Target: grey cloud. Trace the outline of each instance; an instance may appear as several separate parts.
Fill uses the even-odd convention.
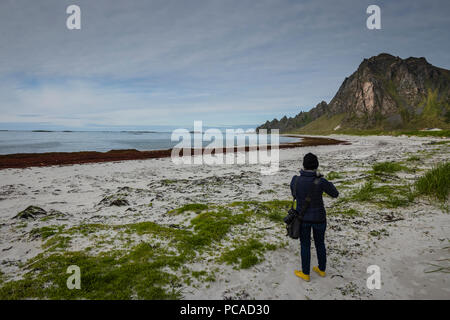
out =
[[[276,1],[174,0],[149,1],[145,0],[114,1],[106,0],[41,0],[37,1],[3,0],[0,4],[0,101],[1,121],[15,121],[25,114],[40,114],[43,121],[63,122],[66,117],[76,113],[78,121],[90,121],[94,112],[107,121],[136,121],[141,123],[145,113],[148,122],[171,121],[170,114],[175,113],[189,119],[202,113],[221,114],[231,123],[239,121],[239,114],[253,114],[255,124],[269,117],[297,113],[300,107],[308,109],[323,99],[330,100],[344,78],[353,72],[362,59],[383,52],[403,56],[425,56],[434,65],[449,68],[450,64],[448,36],[450,5],[449,1],[375,1],[382,9],[382,31],[370,31],[365,28],[365,8],[374,1],[363,0],[328,1],[300,1],[280,0]],[[78,4],[82,11],[82,31],[70,31],[65,28],[65,8],[71,4]],[[30,78],[37,82],[36,87],[27,83]],[[110,114],[121,118],[112,120]]]

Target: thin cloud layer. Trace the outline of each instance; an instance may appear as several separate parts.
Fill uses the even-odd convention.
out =
[[[190,125],[194,119],[206,121],[209,125],[254,124],[285,114],[291,115],[309,109],[322,100],[330,100],[344,78],[354,71],[363,58],[385,52],[403,57],[424,56],[434,65],[449,68],[450,64],[448,38],[450,5],[449,1],[376,1],[382,12],[382,30],[371,31],[365,27],[366,9],[373,1],[227,1],[223,0],[161,1],[133,0],[128,1],[46,0],[35,1],[7,0],[0,2],[0,119],[2,125],[22,123],[43,123],[73,128],[86,128],[94,126]],[[69,4],[79,4],[82,14],[82,30],[71,31],[65,27],[66,9]]]

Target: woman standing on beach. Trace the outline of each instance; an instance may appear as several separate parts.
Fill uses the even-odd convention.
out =
[[[319,164],[317,156],[311,153],[304,155],[303,164],[303,168],[300,172],[300,176],[293,176],[290,186],[292,194],[297,201],[297,211],[301,208],[307,196],[311,199],[310,203],[304,214],[300,229],[300,236],[302,271],[294,270],[295,275],[306,281],[310,282],[310,262],[311,230],[313,230],[313,236],[317,254],[318,262],[318,266],[314,266],[313,270],[321,276],[325,277],[326,261],[325,234],[326,226],[326,212],[324,206],[322,195],[324,191],[333,198],[337,198],[339,193],[333,184],[324,178],[317,171]]]

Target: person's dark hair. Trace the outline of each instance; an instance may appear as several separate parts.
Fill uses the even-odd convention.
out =
[[[315,170],[318,168],[319,164],[317,156],[311,153],[308,153],[304,156],[303,161],[303,166],[305,170]]]

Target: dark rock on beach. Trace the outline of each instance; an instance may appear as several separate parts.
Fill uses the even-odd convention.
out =
[[[14,218],[26,219],[30,219],[30,218],[34,219],[39,215],[47,215],[47,211],[39,207],[35,206],[29,206],[24,210],[18,213]]]
[[[117,199],[113,201],[110,204],[110,206],[128,206],[129,204],[129,202],[125,199]]]

